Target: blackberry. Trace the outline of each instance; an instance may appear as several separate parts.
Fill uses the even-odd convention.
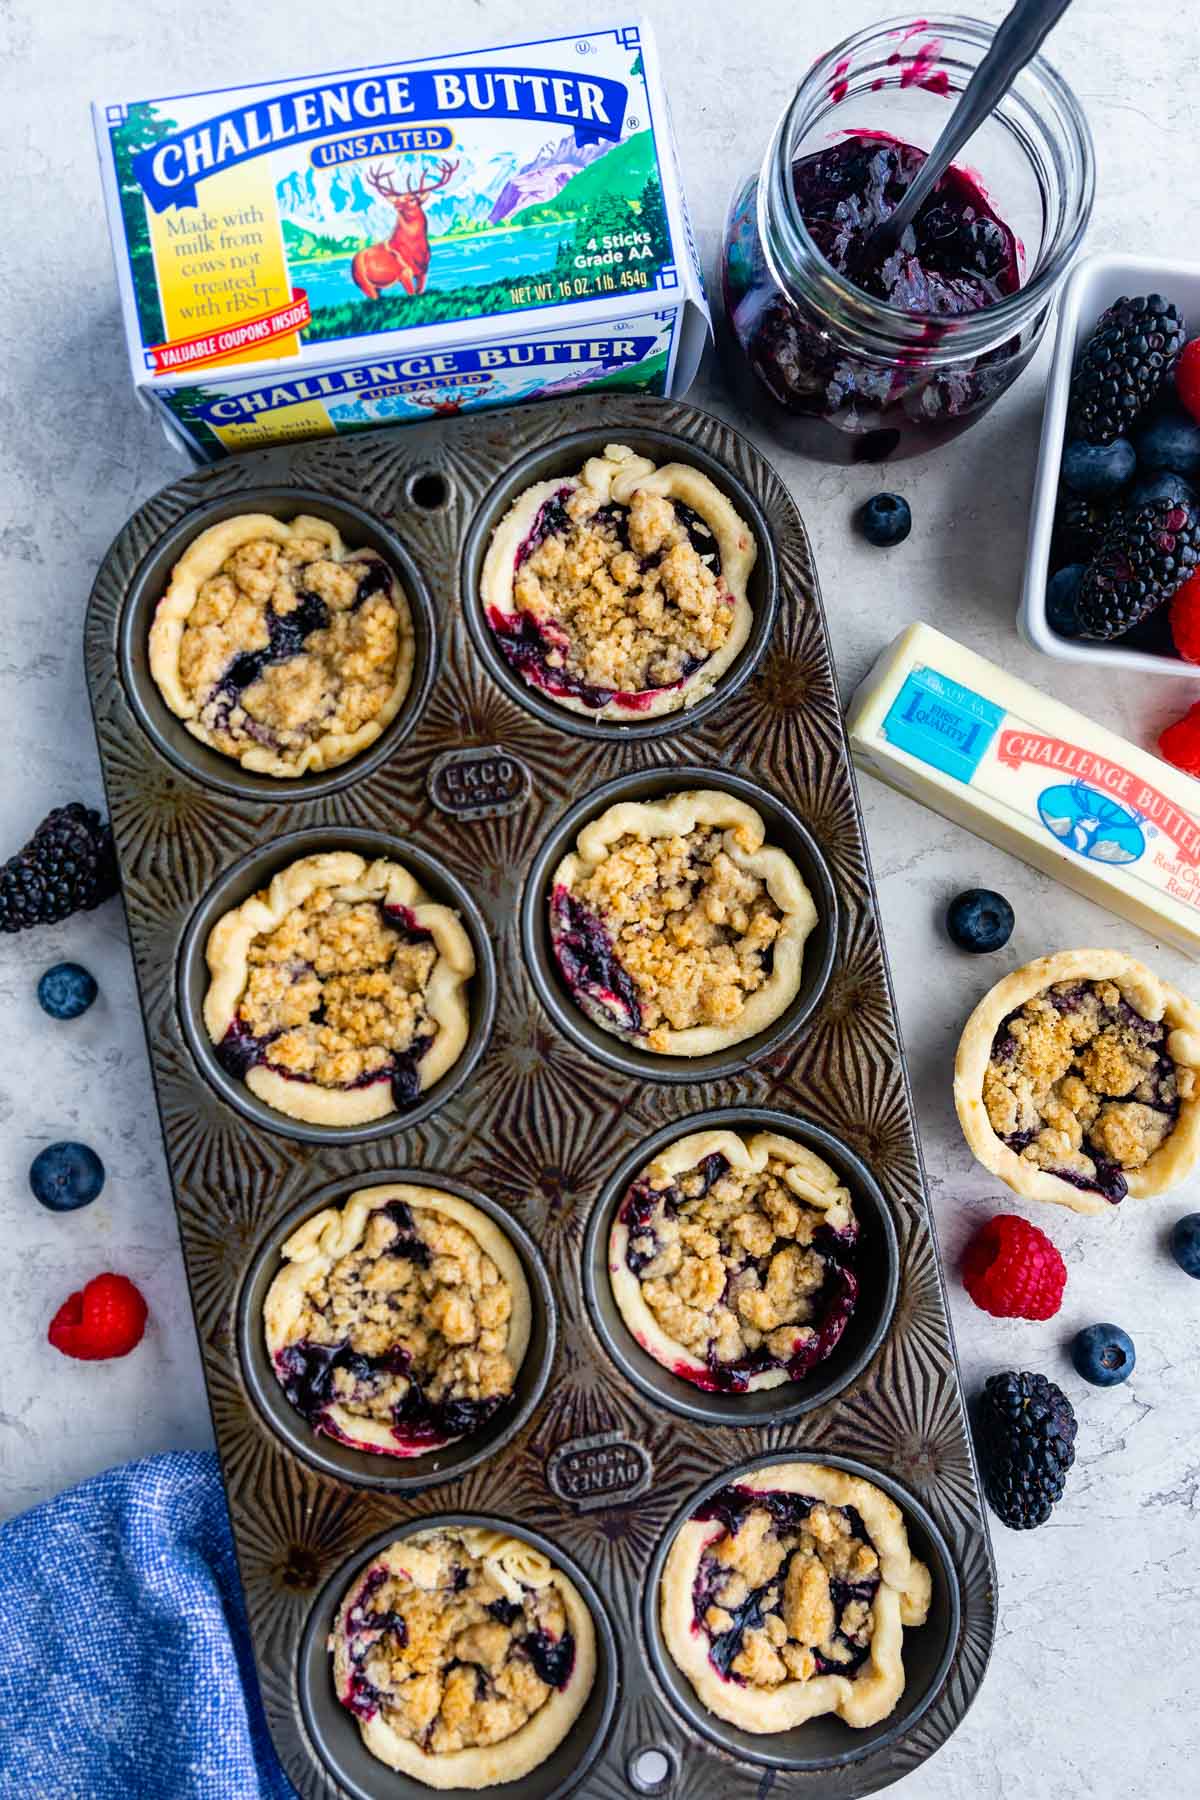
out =
[[[1076,365],[1070,394],[1069,434],[1101,446],[1124,434],[1128,426],[1145,410],[1171,371],[1186,339],[1185,321],[1176,307],[1157,294],[1134,298],[1122,297],[1102,314]]]
[[[1168,501],[1158,501],[1117,514],[1083,577],[1076,606],[1082,636],[1108,640],[1132,628],[1172,597],[1195,568],[1200,550],[1200,517],[1192,507]]]
[[[60,922],[79,910],[91,910],[117,893],[118,880],[111,828],[95,811],[74,801],[49,813],[24,848],[0,867],[0,932],[14,932],[40,924]]]
[[[1009,1371],[992,1376],[987,1382],[978,1409],[978,1431],[987,1500],[1001,1521],[1013,1529],[1031,1529],[1044,1523],[1063,1494],[1066,1474],[1075,1460],[1076,1418],[1071,1404],[1059,1387],[1041,1374]]]
[[[1113,518],[1112,502],[1081,496],[1064,487],[1060,491],[1055,520],[1055,559],[1062,564],[1091,560],[1098,549]]]

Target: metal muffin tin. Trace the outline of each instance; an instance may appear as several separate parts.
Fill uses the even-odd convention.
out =
[[[770,465],[728,425],[675,401],[586,398],[242,456],[172,484],[133,515],[103,561],[88,608],[86,660],[138,981],[198,1331],[268,1719],[288,1776],[302,1795],[387,1800],[423,1793],[368,1757],[333,1695],[322,1638],[354,1570],[392,1535],[451,1516],[498,1518],[562,1559],[594,1606],[604,1672],[580,1726],[543,1769],[498,1791],[514,1800],[664,1794],[685,1800],[760,1800],[768,1791],[846,1797],[873,1793],[918,1766],[955,1730],[982,1680],[995,1631],[995,1580],[855,791],[807,535]],[[497,1436],[405,1464],[340,1449],[282,1416],[254,1323],[285,1232],[325,1202],[397,1172],[483,1201],[509,1221],[536,1291],[530,1386]],[[393,850],[431,890],[463,910],[478,953],[471,1048],[417,1108],[355,1131],[323,1131],[252,1113],[209,1057],[199,1020],[206,927],[262,877],[316,845]],[[892,1719],[865,1733],[818,1720],[779,1743],[731,1735],[688,1702],[657,1647],[652,1591],[671,1530],[709,1485],[762,1458],[847,1460],[904,1506],[916,1549],[935,1569],[930,1623],[904,1636],[911,1687]],[[613,440],[700,464],[760,534],[754,636],[709,702],[670,718],[608,726],[557,710],[514,679],[487,642],[474,586],[491,527],[526,481],[578,466]],[[733,1107],[746,1127],[790,1125],[844,1174],[864,1214],[864,1265],[878,1276],[840,1351],[797,1391],[760,1396],[736,1425],[637,1367],[600,1279],[604,1221],[645,1152]],[[544,882],[566,847],[568,813],[592,814],[618,779],[650,794],[701,780],[748,796],[802,866],[825,921],[805,950],[805,989],[787,1020],[713,1066],[675,1067],[591,1027],[562,991],[545,943]],[[390,733],[343,769],[287,782],[250,778],[167,719],[145,670],[145,632],[171,566],[196,530],[233,511],[324,512],[352,545],[371,544],[393,560],[410,595],[419,638],[413,696]]]

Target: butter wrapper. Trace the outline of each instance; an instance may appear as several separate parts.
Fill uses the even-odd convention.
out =
[[[851,700],[846,726],[856,763],[896,788],[1194,958],[1200,958],[1200,783],[922,623],[910,625],[882,654]]]
[[[135,387],[197,458],[212,461],[232,451],[600,388],[681,394],[691,382],[710,328],[707,304],[681,184],[654,41],[644,19],[488,50],[197,94],[98,102],[92,110]]]

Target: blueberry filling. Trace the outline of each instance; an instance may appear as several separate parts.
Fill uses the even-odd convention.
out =
[[[504,1596],[488,1605],[486,1610],[491,1617],[504,1626],[509,1627],[522,1615],[522,1607]]]
[[[266,1059],[266,1053],[276,1034],[265,1037],[256,1036],[236,1014],[223,1038],[214,1048],[216,1059],[223,1069],[233,1077],[244,1081],[249,1070]]]
[[[578,901],[565,887],[555,887],[552,899],[552,940],[558,965],[572,993],[583,1002],[589,1002],[616,1019],[621,1029],[635,1035],[641,1028],[642,1014],[635,984],[617,958],[611,939],[598,917]]]
[[[515,567],[520,568],[548,536],[568,535],[572,522],[565,508],[565,502],[573,489],[565,484],[557,493],[543,503],[539,509],[530,532],[519,547],[515,560]]]
[[[874,229],[890,217],[926,161],[926,152],[899,141],[861,134],[795,161],[792,171],[793,190],[809,233],[826,260],[867,292],[906,312],[950,317],[976,312],[1015,292],[1020,284],[1016,244],[1012,233],[994,213],[975,180],[953,165],[941,178],[894,250],[880,261],[864,256]]]
[[[571,1676],[575,1659],[574,1635],[567,1629],[558,1639],[540,1629],[527,1635],[520,1641],[537,1675],[549,1687],[560,1690],[565,1688]]]
[[[507,1395],[483,1399],[446,1398],[432,1401],[411,1374],[411,1358],[406,1350],[398,1345],[375,1357],[354,1351],[348,1342],[331,1346],[303,1340],[280,1351],[274,1360],[286,1397],[315,1430],[352,1442],[328,1418],[328,1409],[338,1401],[334,1378],[340,1370],[350,1375],[356,1386],[370,1388],[380,1377],[405,1376],[410,1383],[402,1400],[392,1409],[391,1423],[398,1440],[408,1444],[424,1444],[433,1447],[469,1436],[481,1429],[507,1400]]]
[[[680,1202],[678,1187],[668,1190],[665,1198],[662,1191],[653,1189],[644,1178],[631,1184],[620,1209],[619,1216],[628,1229],[627,1265],[636,1276],[662,1252],[662,1242],[653,1229],[652,1220],[660,1205],[677,1214]],[[689,1183],[696,1190],[688,1196],[694,1200],[702,1198],[729,1167],[727,1159],[721,1153],[712,1153],[688,1172]]]
[[[387,1249],[386,1255],[409,1261],[422,1268],[427,1268],[433,1259],[430,1247],[420,1235],[410,1208],[402,1201],[392,1200],[383,1210],[396,1226],[396,1236]]]
[[[777,1609],[797,1547],[793,1545],[773,1573],[733,1605],[725,1605],[721,1597],[730,1574],[729,1565],[718,1561],[711,1546],[700,1559],[692,1590],[693,1624],[709,1639],[709,1659],[722,1678],[746,1686],[746,1677],[732,1668],[745,1646],[747,1633],[762,1630],[768,1615]],[[726,1537],[735,1537],[750,1512],[767,1512],[777,1537],[798,1536],[817,1502],[813,1498],[788,1491],[756,1491],[732,1485],[716,1493],[691,1516],[696,1522],[719,1522]],[[838,1647],[838,1657],[825,1655],[821,1648],[812,1647],[814,1675],[839,1674],[852,1679],[870,1655],[870,1638],[863,1639],[861,1628],[851,1634],[846,1628],[847,1608],[870,1608],[880,1585],[878,1574],[862,1580],[848,1581],[826,1572],[835,1625],[827,1648]],[[833,1508],[844,1515],[852,1537],[870,1548],[871,1542],[860,1514],[853,1507]],[[731,1624],[714,1632],[707,1619],[714,1606],[728,1615]]]
[[[377,1614],[367,1610],[369,1601],[387,1579],[387,1571],[378,1568],[371,1571],[364,1582],[357,1599],[346,1616],[344,1630],[350,1641],[351,1674],[348,1692],[341,1696],[343,1704],[360,1719],[369,1719],[377,1713],[384,1696],[362,1671],[361,1662],[384,1632],[393,1634],[401,1647],[407,1643],[407,1625],[402,1615],[392,1609]],[[370,1634],[368,1643],[358,1642],[365,1634]]]

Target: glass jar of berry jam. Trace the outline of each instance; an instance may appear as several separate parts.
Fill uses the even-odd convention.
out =
[[[881,262],[863,255],[873,226],[891,214],[993,39],[993,26],[952,16],[939,20],[891,21],[850,37],[812,66],[776,129],[761,167],[737,188],[728,216],[720,268],[720,333],[737,378],[749,366],[754,382],[737,381],[743,398],[796,449],[828,461],[874,461],[918,453],[965,429],[1017,378],[1036,348],[1056,291],[1087,227],[1095,189],[1090,129],[1072,92],[1045,60],[1036,57],[934,190],[894,252]]]

